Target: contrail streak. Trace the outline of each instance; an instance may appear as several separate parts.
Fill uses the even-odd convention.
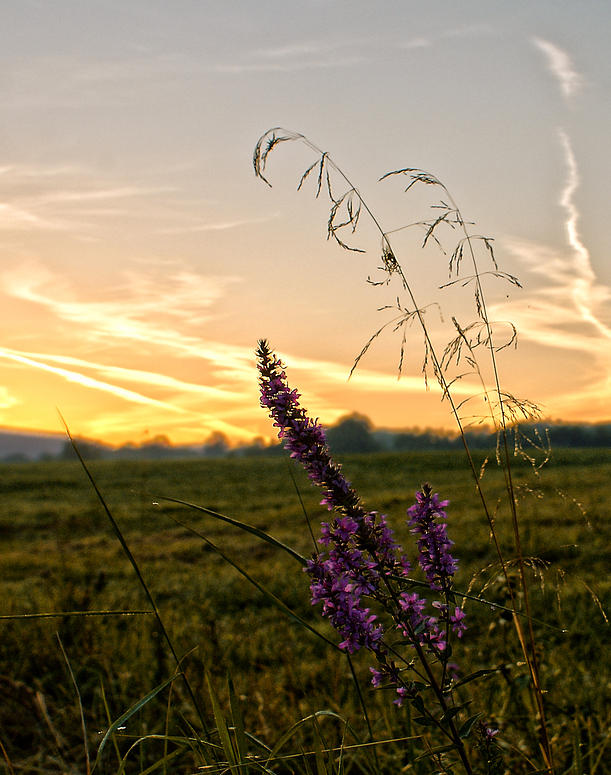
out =
[[[546,56],[548,68],[557,79],[562,93],[565,98],[569,100],[576,94],[581,84],[581,77],[574,69],[570,57],[567,53],[551,42],[538,38],[533,38],[531,42]]]
[[[79,384],[85,387],[97,389],[107,392],[131,402],[156,406],[179,413],[188,413],[184,409],[144,396],[139,393],[112,385],[63,368],[54,367],[6,350],[0,350],[0,357],[11,360],[52,373],[63,378],[68,381]]]
[[[573,198],[579,184],[579,177],[577,163],[568,136],[564,130],[558,130],[568,171],[568,178],[560,198],[560,203],[567,215],[565,224],[569,243],[575,254],[577,275],[573,278],[572,297],[583,319],[589,322],[606,338],[611,339],[611,330],[598,319],[592,310],[592,292],[593,286],[596,282],[596,277],[592,269],[589,251],[582,242],[579,234],[578,227],[579,214]]]

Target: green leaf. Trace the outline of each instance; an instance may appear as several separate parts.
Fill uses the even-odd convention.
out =
[[[479,718],[483,715],[481,711],[471,716],[464,721],[460,728],[458,732],[460,739],[466,739],[470,733],[475,722]]]
[[[176,503],[200,511],[230,524],[254,535],[268,543],[286,552],[297,560],[304,568],[307,564],[307,559],[287,545],[260,529],[237,520],[228,517],[204,507],[183,500],[162,496],[153,496],[161,500]],[[169,515],[173,521],[197,535],[201,535],[171,515]]]
[[[435,755],[437,755],[458,749],[455,744],[447,744],[439,747],[429,749],[418,757],[416,761]]]
[[[441,724],[445,724],[452,720],[455,716],[459,714],[461,710],[471,704],[471,700],[451,708],[446,711],[440,721]]]
[[[488,669],[482,669],[475,672],[461,679],[453,685],[453,689],[457,688],[466,684],[483,676],[488,675],[499,672],[499,668],[492,668]]]
[[[94,769],[100,759],[101,754],[109,738],[135,714],[166,687],[182,674],[179,672],[165,681],[140,700],[110,726],[103,738],[100,744],[95,762],[92,769]]]
[[[229,730],[217,696],[211,683],[210,676],[206,674],[207,682],[217,729],[223,750],[228,763],[234,773],[238,772],[236,756],[229,732]]]
[[[415,717],[411,720],[415,723],[424,726],[431,726],[435,723],[434,722],[431,718],[424,716],[418,716],[420,717]]]
[[[419,695],[417,695],[411,700],[411,704],[421,713],[425,713],[425,706],[423,698]]]
[[[242,765],[247,761],[248,751],[246,738],[243,720],[234,686],[230,676],[228,679],[228,688],[230,705],[236,744],[238,752],[239,761]],[[243,769],[242,772],[247,772],[247,769]]]
[[[318,726],[314,721],[316,733],[315,734],[314,748],[317,771],[317,775],[329,775],[327,766],[325,761],[323,748],[323,744]]]

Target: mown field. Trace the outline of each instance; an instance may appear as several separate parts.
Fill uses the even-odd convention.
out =
[[[90,469],[128,544],[156,602],[197,701],[200,715],[180,678],[131,718],[116,745],[109,745],[101,771],[111,773],[133,740],[143,735],[196,735],[215,726],[206,680],[207,673],[225,708],[228,674],[235,684],[247,731],[271,747],[292,724],[316,710],[331,710],[348,720],[357,735],[366,736],[366,726],[347,658],[290,618],[214,550],[214,544],[279,599],[337,644],[338,638],[309,603],[307,578],[294,558],[240,530],[194,509],[163,500],[163,496],[188,501],[258,527],[307,556],[314,549],[305,514],[315,528],[329,516],[301,471],[284,459],[249,459],[90,463]],[[611,611],[611,450],[558,450],[536,476],[530,466],[517,460],[514,473],[519,499],[524,554],[529,558],[534,625],[559,772],[611,773],[611,654],[606,613]],[[153,615],[105,616],[0,619],[0,771],[26,773],[86,772],[86,746],[93,757],[107,726],[176,671]],[[43,463],[0,466],[0,616],[46,613],[149,610],[148,603],[96,494],[79,463]],[[501,605],[508,601],[489,532],[463,453],[367,455],[345,457],[343,469],[369,507],[387,514],[408,555],[416,556],[404,514],[424,480],[449,501],[449,530],[460,565],[456,588]],[[453,656],[462,672],[493,666],[499,670],[472,688],[474,707],[500,729],[499,738],[516,772],[528,772],[527,757],[536,755],[528,681],[509,617],[503,610],[469,600],[466,604],[469,629]],[[417,735],[407,708],[396,708],[387,694],[371,690],[366,653],[353,660],[377,740]],[[483,478],[504,552],[512,560],[512,538],[502,475],[490,462]],[[379,761],[382,772],[430,772],[426,764],[412,762],[417,740],[381,747]],[[167,743],[151,738],[128,757],[127,772],[143,772],[160,758]],[[311,728],[305,725],[287,745],[286,753],[311,746]],[[197,753],[173,760],[169,772],[197,772]],[[346,730],[331,718],[324,724],[327,744],[336,744]],[[86,724],[86,745],[79,712],[79,696]],[[356,772],[368,767],[358,759],[351,767]]]

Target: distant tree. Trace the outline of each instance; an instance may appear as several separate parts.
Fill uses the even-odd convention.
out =
[[[394,449],[397,451],[425,451],[448,450],[454,448],[454,439],[429,431],[423,432],[410,432],[396,433],[394,441]]]
[[[75,443],[82,459],[87,461],[104,459],[106,456],[106,450],[102,445],[80,439],[75,439]],[[58,455],[58,459],[63,460],[77,460],[78,458],[71,441],[66,441],[63,445],[62,449]]]
[[[334,454],[351,453],[369,453],[379,451],[380,447],[372,435],[373,425],[369,418],[356,412],[340,419],[336,425],[326,430],[326,436],[330,449]]]
[[[27,455],[21,452],[16,452],[4,456],[0,462],[5,463],[20,463],[29,462],[32,460]],[[49,459],[53,459],[50,456]],[[39,456],[39,460],[41,459]]]
[[[159,447],[171,447],[172,445],[171,441],[166,435],[162,434],[157,434],[152,438],[148,441],[147,441],[141,446],[146,447],[152,446]]]
[[[276,456],[282,454],[283,448],[282,444],[273,442],[269,445],[263,437],[255,437],[251,444],[238,447],[232,450],[228,453],[230,457],[247,457]]]
[[[226,456],[230,448],[229,441],[225,434],[219,431],[214,431],[204,443],[201,451],[204,456],[209,457],[221,457]]]

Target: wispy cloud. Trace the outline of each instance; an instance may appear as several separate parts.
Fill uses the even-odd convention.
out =
[[[55,230],[66,229],[67,225],[55,219],[51,219],[42,217],[26,207],[20,207],[4,202],[0,203],[0,230],[6,230],[29,231],[33,229]]]
[[[459,39],[489,35],[493,33],[494,29],[491,25],[484,23],[476,23],[457,26],[459,27],[443,29],[438,30],[433,34],[426,36],[419,36],[402,41],[399,45],[400,48],[409,49],[425,48],[430,47],[443,40]]]
[[[116,352],[132,352],[134,345],[146,344],[150,353],[163,353],[164,358],[204,360],[213,370],[216,378],[235,385],[237,380],[252,382],[254,340],[252,349],[211,341],[202,336],[202,325],[212,313],[210,308],[224,296],[229,286],[238,279],[199,274],[184,270],[165,271],[162,280],[145,273],[124,272],[123,283],[106,290],[104,299],[79,297],[78,291],[65,276],[55,274],[40,264],[31,262],[0,274],[0,287],[11,297],[41,306],[56,319],[70,324],[69,341],[85,343],[89,349],[109,346],[122,348]],[[175,388],[178,393],[198,391],[202,389],[161,375],[83,361],[57,352],[43,358],[59,364],[93,369],[115,380],[153,384],[158,387]],[[368,369],[364,362],[356,369],[349,388],[356,392],[424,392],[424,378],[405,375],[397,383],[397,375]],[[288,353],[286,357],[293,369],[312,382],[311,374],[323,390],[347,385],[351,366],[329,361],[304,358]],[[436,390],[436,383],[431,379],[431,390]]]
[[[103,391],[128,401],[141,404],[146,404],[154,407],[179,413],[184,411],[180,407],[148,397],[140,393],[89,377],[75,371],[53,366],[10,350],[0,350],[0,358],[10,360],[35,369],[39,369],[53,374],[73,383],[89,388]]]
[[[595,311],[601,300],[607,300],[609,296],[609,290],[598,287],[596,275],[593,270],[589,252],[581,240],[578,228],[579,213],[574,200],[574,195],[579,184],[579,177],[577,163],[567,134],[562,129],[559,133],[568,173],[567,181],[561,195],[560,202],[566,213],[566,228],[568,241],[574,252],[575,274],[572,293],[575,304],[582,318],[593,325],[600,335],[607,339],[611,339],[611,329],[600,320]]]
[[[223,295],[226,284],[221,280],[175,270],[160,281],[145,275],[125,274],[123,286],[107,289],[102,300],[84,296],[67,277],[52,273],[40,264],[28,264],[0,275],[4,290],[16,299],[43,308],[48,316],[43,327],[50,332],[43,350],[38,343],[36,352],[4,347],[0,353],[0,360],[45,373],[90,391],[103,392],[114,399],[111,409],[101,400],[99,413],[79,419],[78,432],[109,438],[133,437],[138,428],[153,426],[175,438],[197,438],[212,430],[221,430],[234,438],[247,438],[265,428],[265,417],[258,408],[254,347],[244,347],[204,338],[202,323],[214,301]],[[346,412],[346,405],[365,404],[374,396],[424,396],[424,379],[407,375],[398,382],[395,375],[360,366],[349,383],[350,364],[298,357],[288,352],[285,356],[293,382],[303,390],[309,410],[331,423]],[[457,393],[471,394],[467,386],[457,383]],[[175,375],[194,374],[193,381]],[[76,357],[74,352],[87,353],[85,357]],[[438,392],[433,382],[431,392]]]
[[[70,366],[73,370],[90,371],[104,376],[107,381],[129,383],[133,383],[147,387],[160,388],[171,394],[173,398],[191,394],[200,400],[211,400],[221,406],[230,404],[243,399],[243,391],[231,391],[225,386],[221,388],[185,381],[159,372],[154,372],[108,364],[58,354],[28,353],[9,350],[5,351],[12,356],[17,355],[33,360],[39,363],[54,363]]]
[[[106,217],[111,216],[118,220],[128,217],[140,218],[144,210],[160,219],[174,215],[167,203],[169,196],[175,198],[178,193],[175,185],[159,185],[159,175],[153,185],[134,185],[133,181],[127,182],[121,177],[105,180],[106,175],[97,170],[66,166],[14,164],[1,169],[2,192],[0,196],[0,231],[48,231],[68,233],[70,237],[79,237],[92,231],[108,228]],[[104,222],[99,220],[100,216],[105,216]]]
[[[221,221],[209,223],[202,223],[189,226],[165,228],[159,229],[157,233],[164,234],[173,234],[194,233],[216,231],[223,231],[259,223],[264,223],[279,217],[281,213],[272,213],[270,215],[258,218],[229,220],[230,221]]]
[[[80,107],[84,105],[94,105],[98,108],[132,103],[136,89],[139,95],[173,91],[185,78],[203,73],[202,64],[181,53],[128,55],[113,59],[64,52],[46,55],[33,55],[11,62],[11,88],[5,90],[3,97],[3,109],[37,109],[51,107],[55,110],[60,107]]]
[[[330,55],[316,58],[306,57],[295,60],[287,61],[276,60],[272,61],[252,61],[240,63],[220,63],[210,67],[210,71],[232,74],[274,72],[293,72],[303,70],[311,70],[355,67],[368,61],[367,56],[356,55]]]
[[[159,347],[164,346],[186,351],[198,342],[199,338],[187,335],[187,330],[200,325],[208,318],[208,308],[224,294],[225,288],[237,279],[207,276],[184,270],[177,271],[158,281],[149,275],[126,271],[122,285],[107,289],[104,300],[82,299],[75,298],[74,290],[65,278],[52,273],[42,265],[33,262],[2,273],[0,282],[8,295],[40,305],[60,319],[75,324],[74,334],[90,342],[125,340],[132,342],[149,342]]]
[[[0,389],[0,409],[8,409],[14,406],[20,402],[7,388],[2,386]]]
[[[557,80],[563,97],[568,101],[575,96],[581,85],[582,79],[579,73],[575,70],[570,55],[554,44],[546,40],[539,38],[533,38],[532,42],[544,55],[546,59],[548,68]]]
[[[369,393],[373,392],[382,393],[423,393],[428,389],[423,376],[416,376],[402,375],[399,380],[396,373],[390,374],[366,368],[365,366],[359,365],[350,380],[350,390],[357,394],[362,392]],[[296,373],[302,373],[306,378],[311,379],[308,375],[316,374],[316,384],[324,389],[330,386],[347,385],[350,371],[345,365],[328,361],[308,359],[290,355],[291,370]],[[455,385],[455,391],[457,395],[472,395],[472,389],[458,381]],[[433,392],[441,392],[435,380],[429,379],[429,389]]]
[[[78,433],[107,439],[122,435],[136,440],[143,428],[151,427],[181,440],[199,441],[213,431],[220,431],[232,438],[246,439],[254,435],[246,421],[251,414],[255,419],[258,413],[254,372],[251,367],[251,391],[245,391],[238,371],[238,381],[233,390],[225,384],[222,388],[188,382],[160,373],[104,364],[98,362],[56,354],[23,352],[5,348],[0,351],[0,360],[10,361],[27,369],[40,370],[87,390],[100,391],[120,400],[107,409],[108,402],[102,402],[94,415],[79,416],[78,408],[72,410],[74,425]],[[4,388],[0,393],[0,409],[9,408],[19,402]],[[131,383],[135,389],[127,389],[117,383]],[[253,354],[247,353],[248,358],[253,361]],[[229,358],[225,368],[231,363]]]

